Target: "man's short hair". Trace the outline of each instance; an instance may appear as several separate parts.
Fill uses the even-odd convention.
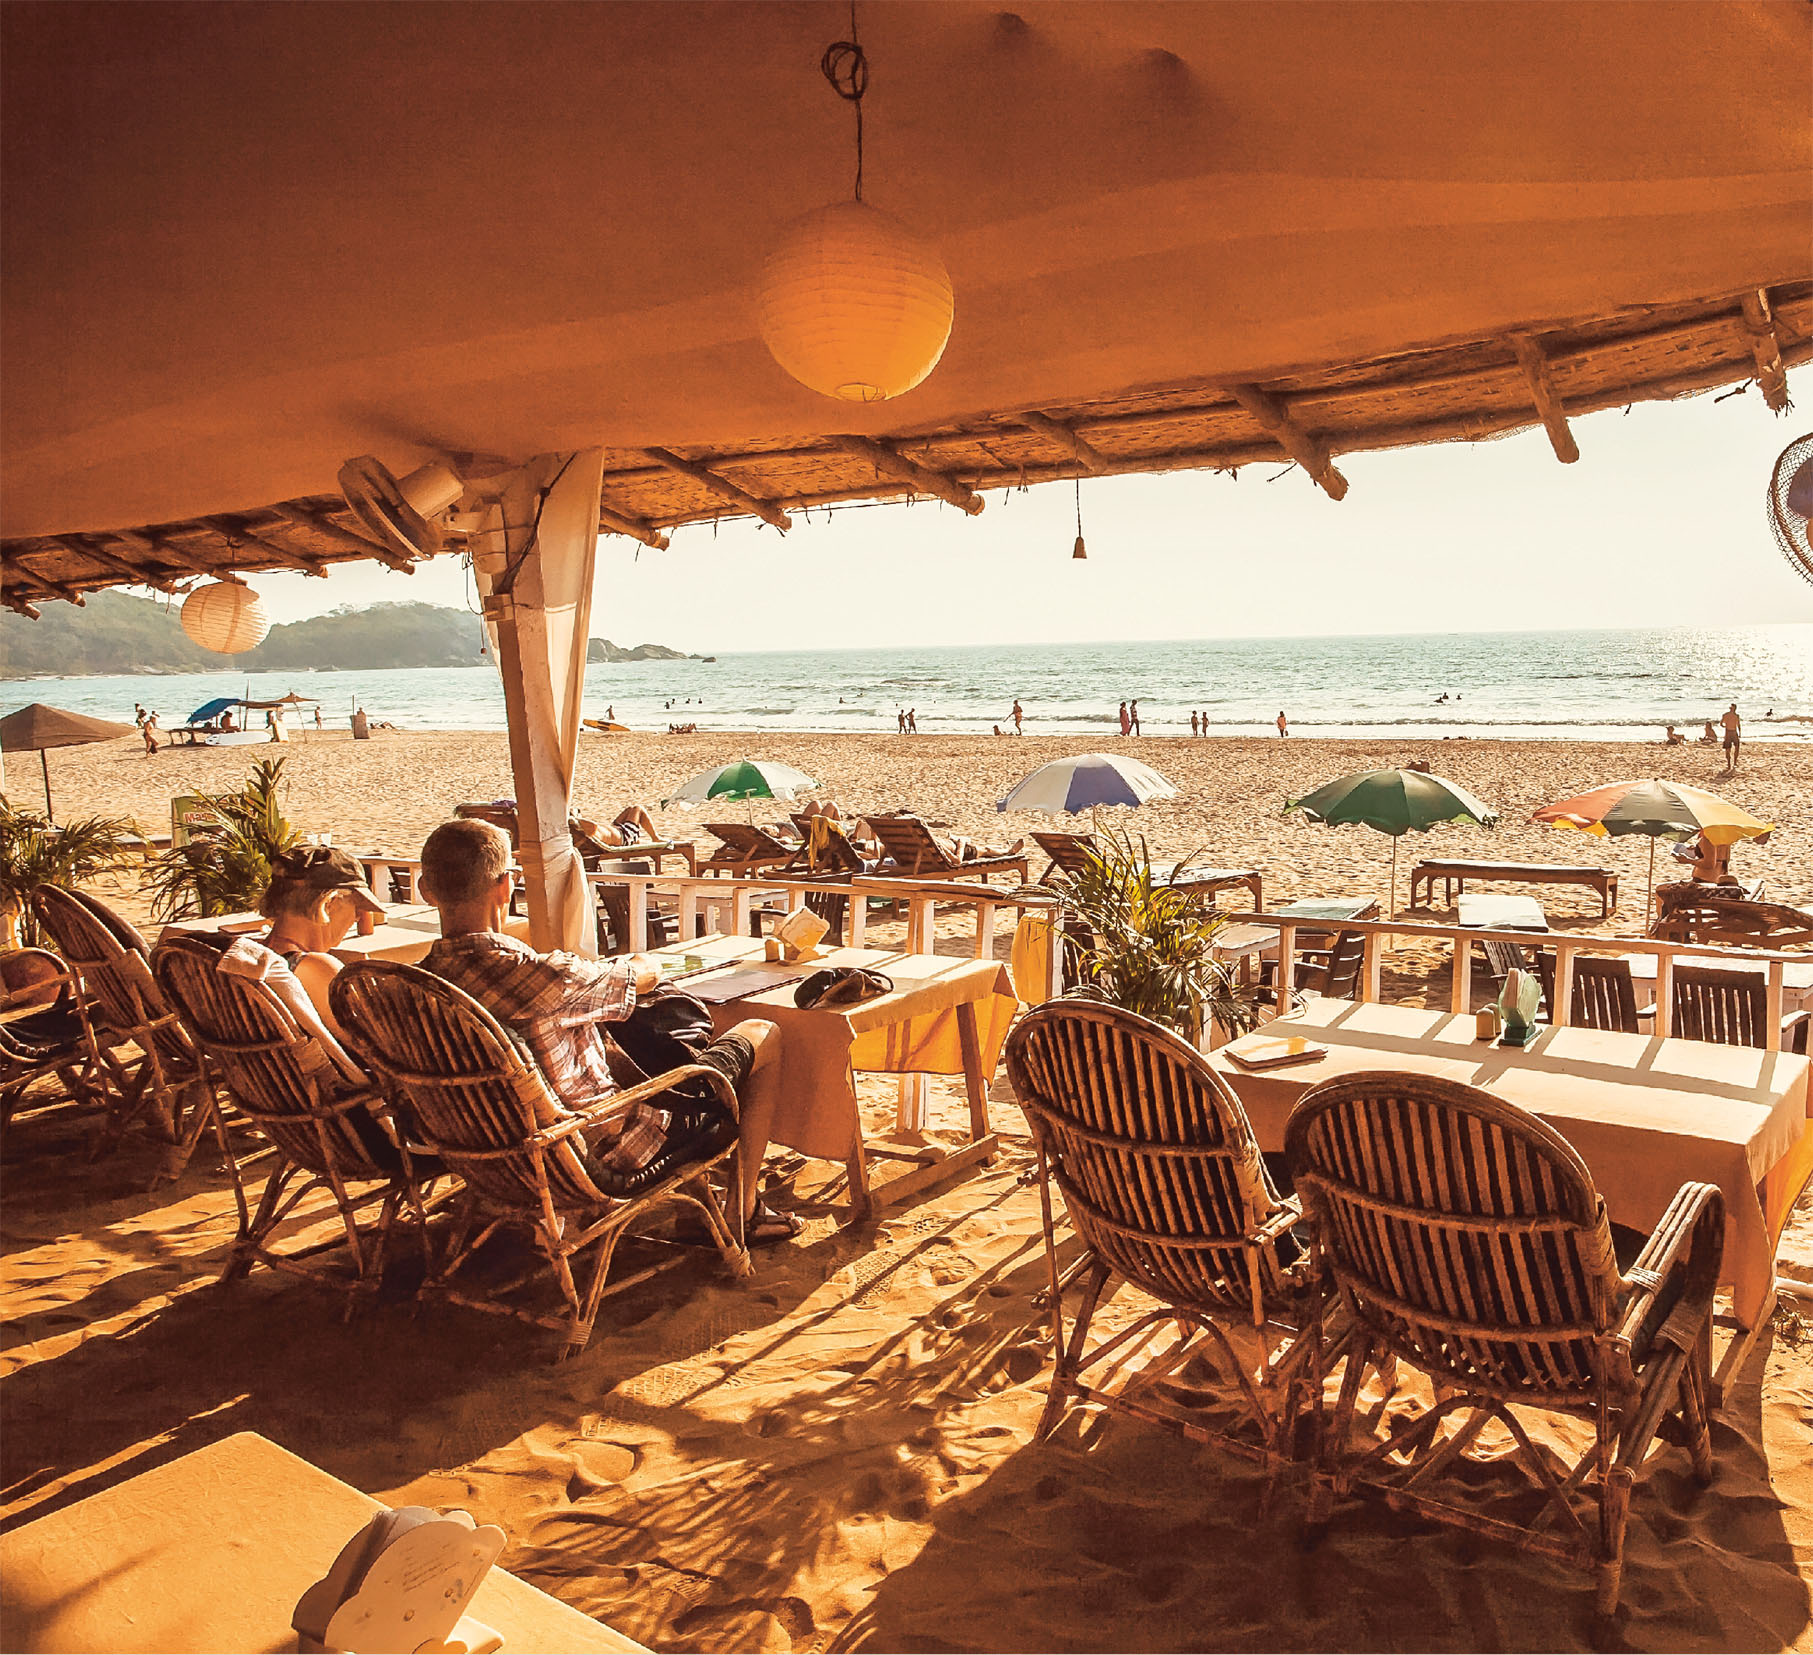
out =
[[[477,819],[459,819],[443,823],[431,833],[422,848],[419,882],[424,894],[436,903],[455,904],[473,901],[485,896],[505,875],[511,864],[511,848],[508,836],[493,824]]]

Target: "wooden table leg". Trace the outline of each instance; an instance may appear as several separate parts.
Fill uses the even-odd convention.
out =
[[[851,1222],[860,1223],[870,1215],[872,1204],[867,1177],[865,1152],[859,1125],[852,1147],[846,1159],[846,1164],[851,1203]]]
[[[973,1002],[966,1002],[955,1008],[967,1095],[969,1103],[972,1142],[989,1134],[988,1097],[989,1077],[983,1073],[975,1006]]]

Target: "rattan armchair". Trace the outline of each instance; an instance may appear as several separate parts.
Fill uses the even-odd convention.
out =
[[[1301,1209],[1273,1193],[1242,1105],[1197,1051],[1173,1033],[1131,1012],[1095,1002],[1055,999],[1027,1014],[1005,1046],[1009,1078],[1030,1124],[1038,1156],[1056,1368],[1038,1435],[1053,1431],[1074,1397],[1095,1401],[1275,1465],[1287,1454],[1308,1343],[1300,1336],[1306,1304],[1302,1278],[1292,1264]],[[1199,1354],[1233,1380],[1218,1399],[1226,1425],[1211,1425],[1214,1415],[1176,1396],[1173,1377]],[[1090,1324],[1117,1279],[1156,1299],[1156,1306],[1090,1350]],[[1083,1251],[1068,1268],[1060,1268],[1058,1196]],[[1064,1294],[1081,1283],[1071,1328],[1065,1328]]]
[[[509,1315],[563,1334],[562,1357],[583,1352],[593,1330],[617,1244],[632,1226],[666,1203],[683,1202],[702,1213],[726,1265],[737,1277],[750,1274],[733,1144],[703,1159],[681,1164],[645,1192],[624,1200],[611,1196],[593,1180],[580,1135],[601,1115],[641,1098],[659,1096],[681,1081],[702,1078],[734,1119],[736,1094],[717,1068],[689,1064],[610,1096],[593,1111],[569,1111],[554,1097],[530,1056],[488,1011],[460,988],[420,968],[387,962],[360,962],[335,977],[330,1002],[350,1050],[380,1081],[397,1106],[399,1124],[464,1182],[449,1238],[437,1252],[435,1277],[424,1287],[468,1308]],[[526,1232],[556,1280],[566,1308],[554,1315],[512,1302],[509,1295],[540,1271],[536,1266],[503,1283],[464,1283],[459,1274],[489,1238],[505,1227]],[[592,1246],[597,1254],[580,1287],[571,1261]],[[728,1212],[709,1175],[722,1165],[730,1198]],[[649,1273],[642,1272],[608,1290],[619,1291]]]
[[[207,1061],[219,1075],[238,1110],[272,1146],[277,1156],[255,1210],[249,1206],[237,1160],[234,1168],[240,1227],[220,1279],[237,1280],[258,1264],[326,1285],[348,1288],[347,1313],[379,1287],[398,1221],[411,1216],[426,1249],[426,1211],[441,1169],[431,1157],[412,1155],[405,1139],[386,1127],[387,1103],[370,1081],[348,1073],[351,1059],[326,1045],[331,1036],[307,1028],[266,983],[220,972],[221,939],[178,935],[158,946],[153,955],[153,976]],[[284,1225],[311,1226],[322,1212],[304,1205],[323,1190],[332,1198],[344,1235],[279,1250],[276,1235]],[[343,1242],[354,1266],[350,1282],[311,1262]],[[376,1221],[361,1228],[360,1215],[376,1205]]]
[[[128,1126],[142,1117],[171,1145],[158,1177],[180,1177],[204,1129],[219,1122],[214,1090],[204,1072],[199,1053],[152,978],[145,941],[130,923],[89,894],[47,884],[32,892],[33,913],[71,969],[93,1073],[108,1099],[108,1121],[94,1148],[97,1154],[114,1146]]]
[[[1324,1340],[1322,1379],[1346,1360],[1338,1397],[1323,1427],[1310,1526],[1325,1522],[1336,1496],[1364,1486],[1405,1509],[1595,1570],[1600,1613],[1612,1615],[1619,1600],[1628,1499],[1658,1431],[1687,1446],[1700,1481],[1710,1479],[1710,1318],[1724,1242],[1724,1203],[1715,1185],[1684,1183],[1629,1273],[1619,1274],[1605,1208],[1578,1153],[1545,1122],[1481,1090],[1425,1076],[1378,1071],[1329,1082],[1304,1096],[1287,1124],[1287,1157],[1314,1230],[1326,1315],[1339,1316],[1350,1340],[1343,1352]],[[1476,1478],[1439,1479],[1493,1423],[1541,1504],[1533,1522],[1514,1523],[1462,1498]],[[1434,1403],[1380,1440],[1359,1418],[1357,1403],[1364,1367],[1394,1359],[1423,1372],[1433,1384]],[[1512,1407],[1575,1415],[1589,1424],[1593,1439],[1576,1465],[1556,1472]]]

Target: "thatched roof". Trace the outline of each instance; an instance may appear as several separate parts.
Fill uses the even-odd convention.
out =
[[[860,437],[785,440],[679,453],[618,448],[606,450],[603,530],[663,543],[662,531],[688,523],[754,515],[757,503],[776,518],[833,502],[927,496],[974,508],[981,492],[1071,476],[1234,467],[1293,460],[1330,493],[1346,492],[1336,462],[1340,454],[1447,441],[1481,441],[1547,421],[1559,455],[1569,453],[1568,416],[1752,380],[1774,407],[1786,405],[1782,365],[1813,359],[1813,281],[1775,289],[1419,350],[1365,362],[1301,371],[1240,388],[1183,385],[905,433],[882,444]],[[400,567],[396,554],[376,547],[338,496],[320,494],[249,510],[110,532],[17,538],[0,543],[6,601],[15,606],[139,579],[166,587],[211,570],[320,569],[333,562],[376,556]]]
[[[3,405],[5,597],[23,602],[129,579],[370,555],[331,491],[341,461],[372,452],[399,474],[433,457],[476,472],[604,443],[608,526],[641,533],[730,513],[924,490],[950,497],[1047,477],[1296,459],[1335,492],[1329,453],[1499,434],[1542,417],[1564,451],[1567,414],[1754,378],[1772,400],[1813,334],[1813,9],[1801,0],[1679,0],[1666,16],[1615,0],[1147,4],[1054,0],[867,7],[869,195],[939,246],[959,297],[956,329],[939,369],[903,399],[862,408],[821,399],[786,378],[756,337],[752,296],[763,254],[790,218],[848,188],[849,113],[817,77],[819,51],[850,28],[845,4],[339,6],[13,3],[0,9]]]

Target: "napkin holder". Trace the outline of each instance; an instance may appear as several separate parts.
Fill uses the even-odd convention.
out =
[[[1535,1020],[1542,996],[1541,984],[1534,974],[1514,967],[1508,973],[1497,1003],[1503,1022],[1503,1035],[1497,1044],[1521,1049],[1531,1044],[1539,1031]]]
[[[291,1620],[302,1654],[402,1651],[414,1655],[486,1655],[504,1649],[501,1634],[464,1613],[505,1544],[505,1532],[492,1525],[478,1525],[467,1512],[408,1507],[379,1513],[346,1543],[326,1576],[302,1594]]]
[[[771,933],[765,941],[765,958],[790,963],[813,960],[822,956],[818,945],[829,930],[829,922],[803,905],[789,911],[774,925]]]

